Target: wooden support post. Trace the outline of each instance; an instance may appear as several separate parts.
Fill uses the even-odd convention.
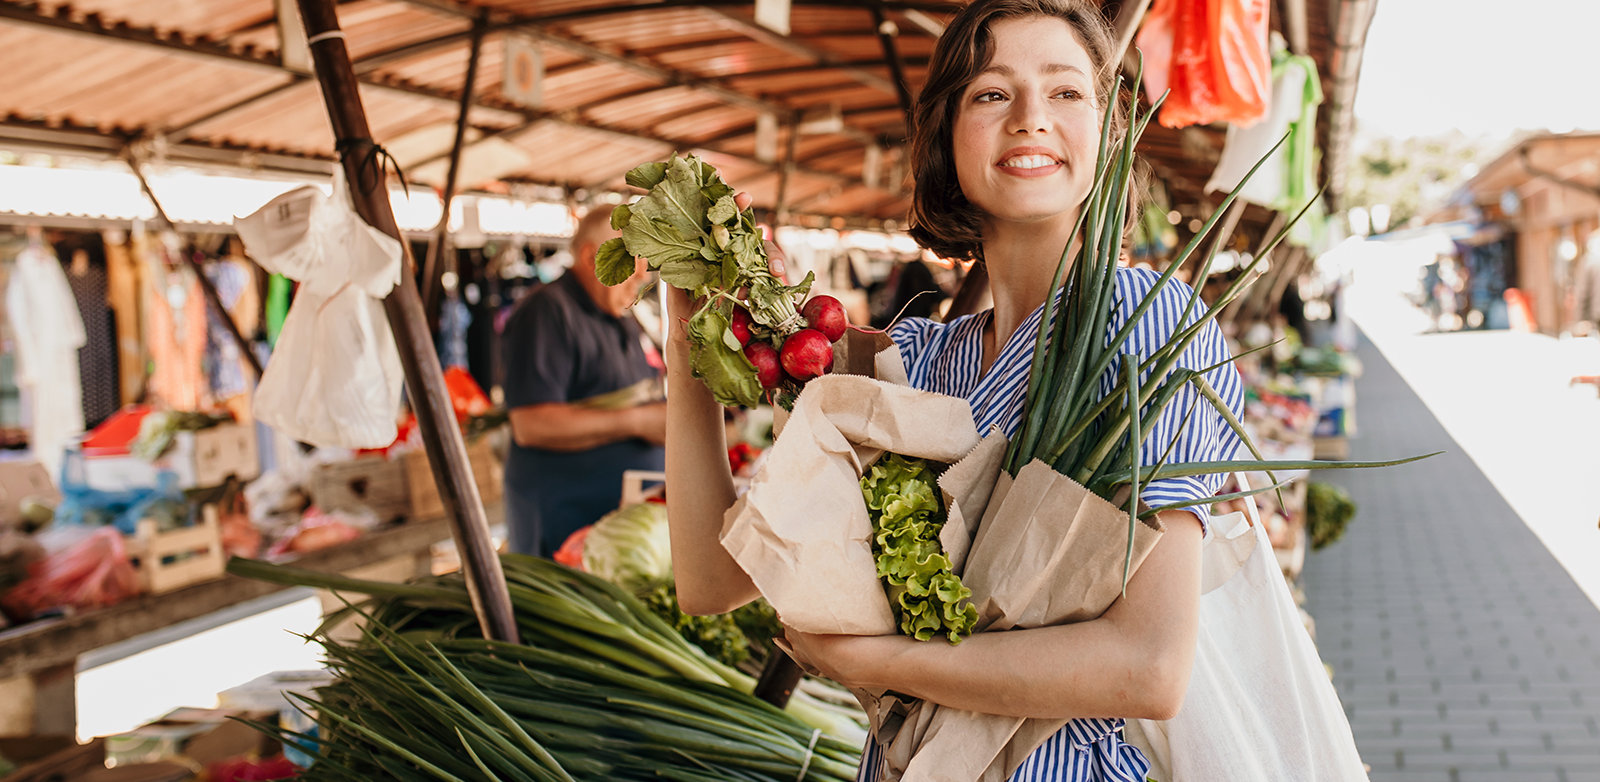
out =
[[[1287,260],[1282,274],[1275,282],[1261,312],[1269,313],[1277,310],[1280,305],[1289,285],[1295,281],[1306,267],[1314,260],[1310,254],[1302,248],[1295,248],[1294,252]]]
[[[520,642],[503,571],[491,540],[481,498],[468,463],[464,440],[456,422],[414,277],[414,266],[406,242],[401,241],[404,266],[399,283],[383,302],[400,356],[407,388],[444,509],[461,556],[470,597],[485,637],[497,640]],[[391,207],[379,148],[372,139],[359,92],[359,86],[338,21],[333,0],[297,0],[355,209],[364,221],[397,240],[402,240]]]
[[[442,198],[442,214],[435,228],[433,240],[429,244],[424,270],[421,295],[425,311],[430,314],[430,322],[438,307],[442,276],[445,271],[454,271],[454,262],[441,262],[447,258],[453,261],[453,248],[450,242],[448,229],[452,203],[456,190],[461,156],[463,151],[484,35],[485,17],[481,15],[474,23],[467,69],[460,98],[457,121]]]
[[[1124,69],[1130,72],[1137,72],[1137,58],[1132,63],[1133,67],[1129,68],[1125,59],[1134,38],[1151,3],[1151,0],[1123,0],[1112,23],[1114,33],[1116,37],[1116,48],[1111,62],[1124,62]],[[1137,91],[1139,85],[1133,85],[1133,89]]]
[[[801,115],[797,111],[791,117],[784,161],[779,171],[779,180],[774,208],[774,220],[777,225],[785,225],[789,223],[790,201],[789,194],[794,171],[797,166],[798,144],[800,132]]]
[[[1280,0],[1285,38],[1291,53],[1302,56],[1308,55],[1309,42],[1307,9],[1305,0]]]
[[[908,135],[913,125],[913,103],[904,72],[904,65],[894,40],[898,30],[893,23],[887,19],[880,3],[874,2],[870,6],[878,38],[895,87],[897,99],[904,116],[905,127]]]
[[[1259,274],[1246,294],[1235,300],[1218,318],[1219,322],[1231,322],[1242,315],[1249,319],[1259,308],[1266,295],[1266,289],[1271,287],[1265,284],[1267,280],[1279,267],[1271,262],[1271,258],[1263,257],[1268,243],[1282,230],[1287,221],[1287,214],[1281,211],[1276,213],[1272,222],[1262,235],[1256,251],[1255,257],[1268,264],[1268,268]]]
[[[234,340],[243,358],[253,371],[258,381],[262,374],[262,367],[252,348],[223,304],[215,287],[199,265],[185,253],[180,253],[181,260],[195,275],[203,296],[214,313]],[[176,226],[165,211],[150,186],[136,157],[130,152],[125,156],[144,192],[152,204],[161,223],[169,229],[176,230]]]

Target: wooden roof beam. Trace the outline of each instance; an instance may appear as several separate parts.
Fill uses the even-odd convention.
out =
[[[495,15],[486,29],[518,32],[542,43],[590,61],[600,62],[644,76],[662,81],[665,87],[686,87],[712,95],[726,103],[756,111],[785,115],[792,112],[793,108],[741,92],[709,79],[644,60],[637,56],[605,50],[575,38],[553,33],[535,18]],[[459,34],[452,34],[365,58],[357,66],[357,73],[369,74],[383,64],[443,45],[448,45],[464,39]],[[447,0],[402,0],[435,10],[456,9],[448,12],[463,16],[472,14],[467,6]],[[869,134],[847,127],[839,133],[864,144],[874,143]],[[629,6],[620,6],[611,11],[628,10]],[[650,5],[645,8],[655,8],[661,5]]]
[[[178,54],[214,61],[220,60],[247,65],[287,76],[299,76],[269,57],[249,57],[223,47],[186,43],[176,37],[163,37],[150,30],[119,25],[113,28],[99,26],[93,16],[77,21],[44,15],[0,0],[0,22],[10,21],[53,29],[103,40],[113,39]],[[477,100],[472,101],[472,108],[523,116],[525,122],[521,127],[526,128],[539,121],[547,121],[633,140],[641,140],[667,144],[681,150],[704,149],[766,167],[770,165],[752,157],[717,149],[708,142],[696,142],[613,128],[569,116],[563,112],[541,111]],[[460,99],[459,94],[402,82],[385,81],[367,77],[360,80],[366,86],[446,103],[454,107]],[[810,176],[850,179],[845,175],[829,171],[804,169],[800,172]]]
[[[175,55],[195,57],[215,62],[219,60],[254,69],[281,72],[285,69],[276,54],[243,52],[226,45],[204,38],[186,41],[179,35],[164,35],[153,29],[132,27],[125,24],[110,25],[102,22],[98,14],[89,14],[80,19],[73,18],[69,6],[59,6],[56,13],[48,13],[36,5],[19,5],[7,0],[0,0],[0,21],[12,21],[65,33],[104,39],[109,38],[135,44],[159,47]]]
[[[1304,56],[1309,55],[1309,39],[1306,0],[1279,0],[1285,36],[1290,51],[1295,55]]]
[[[212,111],[203,116],[166,131],[163,135],[167,143],[176,143],[185,140],[193,130],[199,126],[245,108],[311,81],[307,76],[295,75],[288,81],[254,94]]]
[[[1332,77],[1331,87],[1328,91],[1328,134],[1321,169],[1327,182],[1330,212],[1338,212],[1345,182],[1349,147],[1355,131],[1353,109],[1365,41],[1375,8],[1376,0],[1341,0],[1330,9],[1334,15],[1334,45],[1329,64]]]
[[[845,62],[838,55],[806,44],[785,35],[781,35],[727,9],[718,7],[705,7],[705,13],[715,18],[725,26],[738,30],[752,39],[820,65],[836,68],[852,79],[892,95],[896,94],[896,86],[892,81],[872,72]]]

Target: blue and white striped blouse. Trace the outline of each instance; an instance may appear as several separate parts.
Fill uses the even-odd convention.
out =
[[[1007,436],[1014,436],[1019,426],[1042,306],[1034,311],[1008,340],[987,375],[981,373],[982,335],[993,313],[987,311],[942,324],[916,318],[898,324],[890,332],[902,355],[911,384],[920,389],[968,399],[980,432],[997,424]],[[1144,782],[1150,764],[1137,749],[1122,742],[1122,718],[1074,719],[1025,760],[1012,777],[1012,782]],[[1153,465],[1176,437],[1169,463],[1228,460],[1242,443],[1220,415],[1202,400],[1185,427],[1183,421],[1197,392],[1186,386],[1156,420],[1142,453],[1144,465]],[[1175,280],[1165,286],[1121,349],[1123,356],[1133,352],[1145,359],[1171,335],[1189,297],[1191,289]],[[1142,489],[1141,498],[1151,507],[1212,496],[1220,489],[1226,475],[1157,480]],[[1126,322],[1160,276],[1151,271],[1119,268],[1115,278],[1120,306],[1108,326],[1106,341]],[[1198,370],[1224,363],[1231,357],[1219,328],[1210,323],[1179,359],[1178,366]],[[1242,410],[1242,388],[1238,372],[1229,363],[1206,373],[1206,378],[1236,415]],[[882,750],[869,738],[857,782],[878,782],[882,775]],[[1121,370],[1117,359],[1100,380],[1100,395],[1110,393]],[[1189,507],[1204,525],[1208,519],[1206,505]],[[1185,325],[1193,324],[1203,314],[1199,306]]]

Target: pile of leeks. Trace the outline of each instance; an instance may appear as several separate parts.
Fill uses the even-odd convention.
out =
[[[544,782],[599,779],[853,780],[864,733],[855,722],[815,700],[799,697],[783,712],[747,694],[755,684],[749,677],[712,659],[684,639],[627,592],[599,578],[532,556],[501,556],[524,646],[483,640],[460,574],[422,579],[406,584],[363,581],[249,560],[233,559],[228,569],[237,576],[369,595],[372,599],[331,617],[313,638],[323,645],[338,680],[305,705],[320,726],[316,738],[275,730],[282,738],[306,742],[317,761],[303,776],[312,780],[374,779]],[[354,644],[332,640],[325,631],[359,613],[364,637]]]

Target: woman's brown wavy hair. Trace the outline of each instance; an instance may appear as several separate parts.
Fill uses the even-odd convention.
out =
[[[958,13],[935,45],[927,80],[915,105],[910,151],[914,184],[909,233],[923,247],[945,259],[982,261],[981,211],[961,192],[952,153],[952,127],[964,89],[988,66],[994,53],[990,29],[996,20],[1035,16],[1058,18],[1069,24],[1095,66],[1096,105],[1103,109],[1105,99],[1117,100],[1114,91],[1118,63],[1110,63],[1115,47],[1114,33],[1097,7],[1083,0],[976,0]],[[1112,132],[1120,134],[1125,124],[1125,112],[1119,99]]]

